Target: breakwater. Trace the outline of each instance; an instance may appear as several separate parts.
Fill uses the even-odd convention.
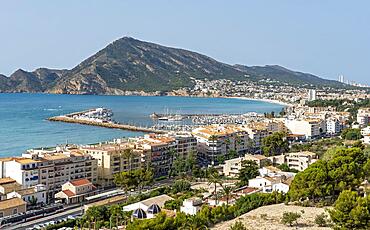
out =
[[[166,131],[153,129],[152,128],[142,127],[125,124],[116,123],[110,122],[112,123],[106,122],[102,122],[90,120],[86,120],[80,119],[64,116],[54,116],[56,117],[51,117],[47,119],[47,120],[55,122],[60,122],[73,123],[85,125],[96,126],[114,129],[118,129],[132,131],[138,132],[157,133],[159,134],[166,133]]]

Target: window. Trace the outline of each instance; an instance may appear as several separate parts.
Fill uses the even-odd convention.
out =
[[[17,214],[18,212],[17,208],[13,209],[13,214]]]
[[[0,218],[4,216],[4,213],[2,212],[0,212]]]

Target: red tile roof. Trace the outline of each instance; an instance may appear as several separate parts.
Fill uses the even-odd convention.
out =
[[[90,184],[92,183],[88,180],[84,178],[83,179],[79,179],[71,181],[70,182],[72,185],[77,186],[81,186],[89,184]]]
[[[75,196],[75,192],[74,194],[71,190],[63,190],[63,194],[64,193],[69,197]]]

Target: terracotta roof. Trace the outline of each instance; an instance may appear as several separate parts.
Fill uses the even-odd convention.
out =
[[[16,158],[15,161],[21,164],[23,164],[36,163],[40,161],[36,161],[32,159],[24,158]]]
[[[33,188],[28,188],[24,189],[21,189],[16,191],[18,194],[22,196],[27,195],[33,194],[35,193],[35,189]]]
[[[74,194],[71,190],[63,190],[62,192],[68,196],[69,197],[75,196],[75,192]]]
[[[0,178],[0,185],[10,183],[14,183],[15,181],[15,180],[9,177],[4,177],[6,178]]]
[[[249,187],[248,187],[234,191],[237,193],[248,194],[253,193],[257,191],[258,191],[258,189]]]
[[[83,179],[79,179],[71,181],[70,182],[71,184],[75,186],[81,186],[89,184],[91,184],[91,183],[88,179],[82,178]]]
[[[22,205],[26,205],[26,202],[21,199],[17,197],[15,198],[8,199],[1,201],[0,202],[0,210],[6,210],[4,209],[14,208]]]
[[[273,166],[265,166],[265,168],[271,171],[276,172],[280,172],[283,171],[278,168]]]

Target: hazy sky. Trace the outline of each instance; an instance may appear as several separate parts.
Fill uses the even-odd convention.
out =
[[[0,73],[8,75],[17,69],[33,70],[38,67],[61,68],[71,68],[112,41],[125,35],[170,46],[179,47],[202,53],[229,64],[237,63],[251,65],[279,64],[292,69],[311,73],[327,78],[336,79],[340,73],[347,79],[370,84],[370,1],[309,0],[272,0],[238,1],[226,0],[222,1],[212,0],[141,0],[123,1],[104,0],[99,1],[85,0],[39,0],[20,1],[14,0],[0,0]]]

